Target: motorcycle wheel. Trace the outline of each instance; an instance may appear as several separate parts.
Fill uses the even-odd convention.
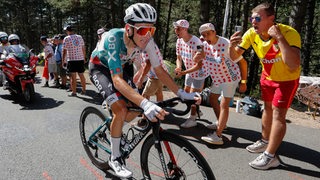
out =
[[[26,102],[31,102],[33,100],[34,94],[34,88],[33,84],[27,84],[24,91],[23,90],[23,95]]]

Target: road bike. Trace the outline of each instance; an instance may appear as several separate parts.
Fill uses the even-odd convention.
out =
[[[178,135],[163,129],[160,125],[160,119],[156,122],[149,122],[144,129],[138,129],[132,126],[122,135],[120,147],[122,155],[122,159],[126,160],[138,144],[145,138],[142,145],[140,155],[140,162],[142,173],[144,179],[201,179],[214,180],[215,178],[210,167],[207,162],[201,154],[189,141]],[[105,170],[110,169],[108,162],[111,153],[110,140],[110,126],[112,119],[112,117],[106,115],[98,109],[94,107],[86,107],[81,114],[79,126],[80,126],[80,134],[83,146],[88,156],[94,165],[100,169]],[[174,114],[179,115],[184,115],[190,111],[191,106],[196,101],[181,101],[181,98],[176,97],[160,102],[158,102],[157,105]],[[180,102],[184,103],[186,106],[186,110],[180,110],[172,108]],[[134,111],[143,113],[143,110],[138,107],[128,107],[129,111]],[[153,131],[148,136],[147,135],[149,131]],[[112,116],[112,111],[108,113]]]

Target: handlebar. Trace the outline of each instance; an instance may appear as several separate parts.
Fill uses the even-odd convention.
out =
[[[163,101],[157,102],[155,104],[169,112],[179,116],[181,116],[185,115],[189,113],[191,109],[191,105],[195,104],[197,102],[194,100],[184,100],[184,101],[178,97],[174,97]],[[173,107],[174,107],[180,102],[186,105],[186,106],[185,110],[180,110],[172,108]],[[141,108],[137,107],[128,107],[129,112],[130,111],[143,112],[143,111]],[[197,106],[197,112],[199,108]]]

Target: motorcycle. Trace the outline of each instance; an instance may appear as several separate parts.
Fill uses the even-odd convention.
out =
[[[33,55],[32,50],[29,51],[29,53],[22,47],[15,45],[11,45],[16,47],[12,47],[12,49],[4,59],[0,60],[0,65],[8,83],[6,87],[4,84],[4,89],[9,90],[10,94],[15,95],[22,95],[26,102],[31,102],[34,98],[35,92],[34,87],[36,71],[36,65],[38,60],[37,56]]]

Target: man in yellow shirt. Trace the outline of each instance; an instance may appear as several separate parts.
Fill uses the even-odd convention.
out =
[[[252,14],[250,20],[253,27],[246,31],[242,38],[239,32],[237,32],[231,36],[230,43],[229,52],[232,59],[236,59],[246,50],[251,46],[259,58],[262,65],[262,72],[260,82],[262,97],[264,101],[264,110],[262,118],[262,138],[255,143],[246,147],[249,152],[262,154],[248,164],[257,169],[268,169],[272,167],[276,167],[280,165],[279,159],[275,155],[286,133],[286,113],[291,104],[299,84],[300,70],[300,57],[301,39],[299,34],[296,30],[289,26],[275,22],[275,12],[273,6],[268,3],[264,3],[257,6],[252,10]]]

